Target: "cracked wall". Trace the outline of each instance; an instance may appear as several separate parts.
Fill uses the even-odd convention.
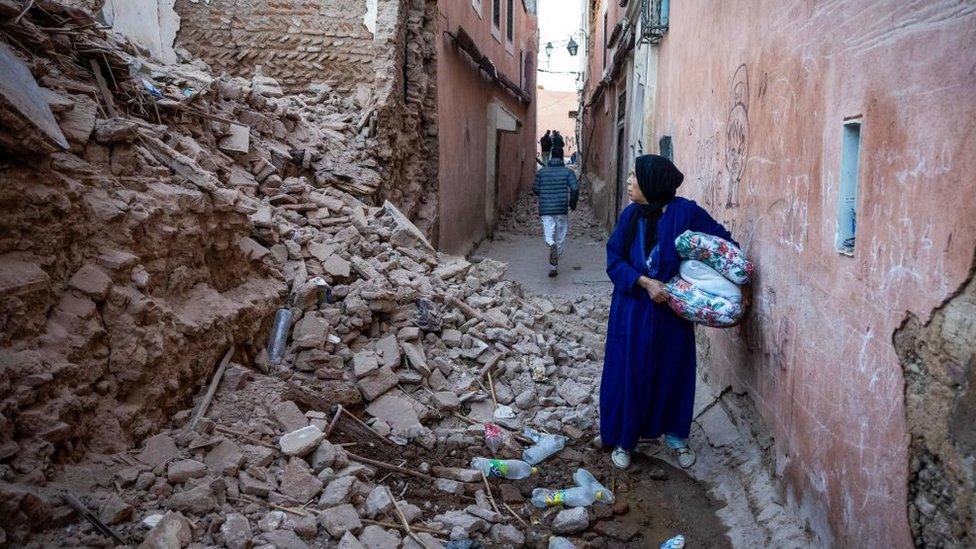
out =
[[[826,545],[903,547],[912,544],[913,534],[909,519],[910,415],[906,417],[905,373],[891,338],[909,310],[922,322],[968,278],[976,236],[976,199],[970,174],[976,171],[976,74],[971,53],[976,47],[976,5],[945,0],[916,5],[889,1],[824,3],[805,0],[779,2],[735,0],[719,3],[671,3],[670,29],[659,47],[653,141],[672,136],[675,162],[687,175],[680,194],[694,199],[728,227],[757,267],[754,306],[749,318],[738,329],[705,331],[711,345],[708,374],[716,383],[750,395],[775,440],[776,468],[817,539]],[[851,258],[835,250],[841,142],[845,119],[862,117],[856,250]]]
[[[909,312],[902,327],[894,333],[893,340],[906,379],[905,394],[907,422],[911,440],[908,484],[909,496],[909,520],[915,545],[919,547],[971,547],[975,544],[974,525],[976,518],[976,475],[972,466],[976,459],[976,431],[973,427],[976,420],[976,279],[971,271],[970,277],[961,290],[935,311],[926,324]]]

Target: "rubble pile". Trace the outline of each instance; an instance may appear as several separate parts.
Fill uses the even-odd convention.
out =
[[[594,436],[596,368],[602,352],[606,299],[588,296],[570,303],[530,296],[504,277],[505,264],[441,255],[393,204],[373,205],[364,200],[379,186],[380,173],[368,154],[376,120],[371,109],[319,85],[300,95],[284,95],[273,79],[212,77],[199,61],[161,67],[145,60],[134,46],[101,30],[85,12],[42,0],[29,6],[10,0],[0,4],[0,60],[16,77],[0,87],[2,165],[0,267],[2,302],[0,460],[0,540],[19,545],[102,545],[114,542],[147,547],[248,546],[437,547],[450,540],[476,539],[494,547],[543,542],[551,531],[596,539],[588,524],[612,519],[615,509],[533,511],[528,501],[532,488],[569,482],[574,466],[599,457],[573,448],[590,444]],[[485,443],[485,422],[497,424],[506,435],[499,457],[519,458],[524,427],[566,435],[570,446],[542,466],[543,475],[513,482],[486,481],[468,466],[472,457],[491,454]],[[281,353],[270,354],[268,333],[287,334]]]

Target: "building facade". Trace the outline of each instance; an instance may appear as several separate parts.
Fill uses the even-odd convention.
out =
[[[713,388],[749,394],[773,440],[772,464],[820,545],[846,547],[973,546],[974,384],[976,353],[974,254],[976,247],[976,90],[976,5],[945,0],[918,4],[893,1],[824,3],[811,0],[692,2],[592,0],[589,4],[588,70],[582,117],[584,173],[594,187],[594,204],[610,228],[626,199],[620,190],[636,154],[655,153],[671,156],[686,178],[680,193],[696,200],[731,230],[758,268],[753,311],[742,328],[700,331],[700,365]]]
[[[537,90],[536,106],[537,120],[537,144],[539,142],[547,130],[559,131],[564,140],[564,157],[568,160],[570,156],[578,150],[576,131],[576,116],[578,109],[578,93],[570,91],[548,90],[540,86]],[[536,147],[541,153],[541,146],[537,145]]]
[[[458,0],[438,3],[437,69],[439,138],[439,169],[438,178],[440,213],[439,248],[456,253],[467,252],[478,240],[492,233],[500,212],[513,204],[519,192],[532,183],[536,164],[533,154],[535,137],[535,75],[537,44],[537,21],[534,3],[521,0]]]

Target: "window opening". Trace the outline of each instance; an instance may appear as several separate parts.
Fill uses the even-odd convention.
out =
[[[857,205],[859,181],[859,164],[862,118],[856,118],[844,122],[843,129],[841,152],[840,179],[835,249],[839,252],[846,255],[854,254],[857,219]]]

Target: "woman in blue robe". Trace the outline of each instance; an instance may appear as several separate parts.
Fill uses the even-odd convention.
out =
[[[665,443],[675,451],[681,467],[690,467],[696,458],[687,444],[694,401],[696,377],[696,348],[693,324],[674,313],[666,303],[667,295],[664,284],[678,274],[680,261],[675,245],[675,238],[687,230],[711,234],[735,243],[728,231],[693,201],[675,196],[684,176],[669,159],[654,155],[644,155],[636,159],[635,168],[628,179],[628,192],[632,202],[621,214],[615,229],[607,244],[607,272],[614,286],[611,304],[600,395],[600,424],[602,445],[613,448],[612,461],[619,468],[629,467],[631,453],[640,438],[657,438],[665,434]],[[744,301],[748,306],[748,291],[744,291]]]

